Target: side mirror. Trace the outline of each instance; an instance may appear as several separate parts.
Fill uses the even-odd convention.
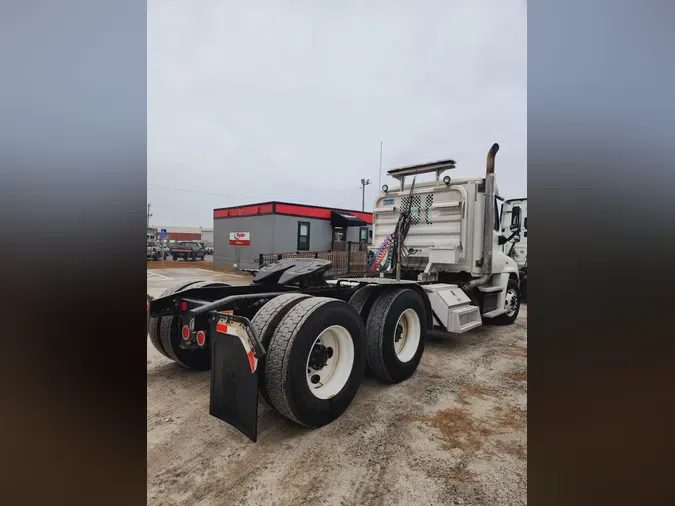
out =
[[[506,236],[500,234],[498,237],[498,245],[501,246],[505,244],[506,244],[507,240]]]
[[[526,231],[527,229],[527,217],[525,217],[523,221],[523,227]]]
[[[512,210],[510,230],[513,232],[521,230],[521,208],[518,206],[514,206]]]

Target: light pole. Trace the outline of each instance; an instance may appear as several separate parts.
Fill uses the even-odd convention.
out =
[[[372,182],[368,179],[361,179],[362,191],[362,212],[365,211],[365,187],[371,183]]]
[[[149,202],[147,205],[147,206],[146,229],[150,229],[149,228],[150,219],[153,215],[150,213],[150,209],[151,205]],[[147,230],[146,230],[146,234],[147,234]]]

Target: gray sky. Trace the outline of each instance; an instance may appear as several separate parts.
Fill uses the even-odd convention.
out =
[[[152,224],[183,226],[212,226],[213,208],[274,200],[356,209],[361,209],[360,178],[371,178],[372,184],[366,187],[366,210],[370,210],[377,194],[380,141],[384,142],[382,184],[391,182],[385,170],[398,166],[452,157],[459,163],[450,176],[482,175],[487,151],[493,142],[501,143],[496,168],[500,194],[508,199],[527,195],[526,155],[526,3],[522,0],[426,0],[298,1],[148,0],[148,200],[152,205]]]

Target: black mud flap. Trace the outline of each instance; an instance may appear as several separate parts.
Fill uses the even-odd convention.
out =
[[[145,295],[147,295],[146,308],[146,335],[149,331],[150,313],[150,306],[151,302],[154,298],[148,294]]]
[[[210,328],[212,365],[211,374],[210,414],[236,428],[255,443],[257,439],[258,386],[259,376],[258,363],[265,351],[257,340],[252,330],[248,319],[230,315],[218,314],[212,319]]]

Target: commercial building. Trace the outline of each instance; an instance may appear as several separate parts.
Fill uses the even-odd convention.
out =
[[[154,227],[157,231],[157,238],[159,238],[159,234],[162,229],[167,229],[167,236],[166,240],[170,242],[183,241],[206,241],[211,243],[213,238],[212,229],[204,229],[201,227],[180,227],[172,226],[158,225]]]
[[[372,213],[280,202],[266,202],[249,205],[214,209],[214,268],[224,268],[257,269],[260,254],[297,252],[298,251],[319,251],[344,250],[348,242],[369,244],[372,237]]]

